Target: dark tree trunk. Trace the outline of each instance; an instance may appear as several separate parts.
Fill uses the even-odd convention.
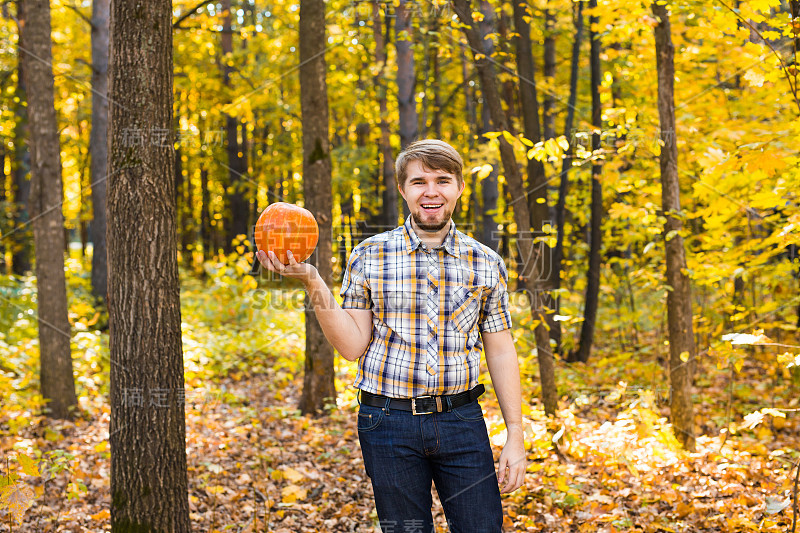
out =
[[[499,241],[498,222],[496,218],[499,195],[498,165],[496,161],[492,161],[493,170],[480,181],[480,198],[482,206],[476,210],[476,222],[480,222],[480,241],[494,251],[499,249]],[[481,38],[482,46],[481,50],[487,57],[492,58],[494,51],[493,41],[485,36],[496,32],[494,11],[487,1],[483,0],[480,4],[480,11],[483,17],[477,26]],[[493,130],[492,121],[488,105],[484,97],[481,113],[482,124],[479,130],[481,134],[479,138],[482,144],[489,144],[489,139],[483,135]]]
[[[396,19],[395,32],[399,117],[399,131],[402,150],[418,137],[417,124],[418,120],[415,95],[416,74],[412,44],[412,33],[411,12],[408,0],[399,0],[395,11]]]
[[[554,90],[556,61],[555,34],[555,28],[556,18],[554,9],[548,5],[545,10],[545,28],[544,51],[544,76],[549,90],[545,92],[543,103],[543,111],[544,135],[545,139],[550,139],[555,137],[555,114],[554,110],[555,104]]]
[[[592,29],[597,22],[597,16],[591,15],[589,24],[592,109],[592,121],[594,132],[592,138],[592,148],[595,159],[592,166],[591,185],[590,246],[584,313],[579,342],[576,352],[570,354],[568,361],[587,362],[591,353],[599,300],[603,209],[600,179],[602,168],[598,158],[601,145],[602,113],[600,98],[600,87],[602,80],[599,37]],[[596,8],[596,0],[590,0],[588,8],[592,9]]]
[[[517,67],[519,75],[519,89],[525,137],[534,143],[541,141],[541,132],[538,100],[529,24],[525,19],[530,15],[521,0],[515,0],[513,11],[514,15]],[[548,183],[546,179],[544,163],[531,157],[527,162],[528,190],[527,200],[531,218],[530,223],[534,235],[543,235],[544,223],[550,223],[550,212],[547,201]],[[541,242],[535,246],[537,259],[539,263],[538,270],[540,276],[539,283],[540,288],[538,292],[541,296],[549,331],[550,338],[556,341],[556,352],[560,345],[560,332],[559,323],[554,320],[555,302],[550,292],[553,287],[553,248]]]
[[[471,150],[474,147],[473,132],[481,131],[478,122],[474,92],[469,84],[470,78],[468,70],[468,60],[466,51],[466,47],[463,42],[459,42],[461,66],[462,66],[462,84],[465,102],[464,107],[467,122],[469,126],[468,135],[468,145]]]
[[[504,169],[510,195],[518,200],[512,203],[515,221],[518,229],[517,246],[522,259],[518,266],[518,272],[529,294],[532,315],[537,322],[535,333],[544,407],[547,415],[554,415],[557,408],[557,394],[553,358],[549,343],[549,335],[546,328],[541,307],[541,300],[537,294],[538,282],[537,261],[533,260],[533,243],[529,236],[530,216],[527,204],[524,200],[524,186],[515,158],[513,148],[502,135],[498,139]],[[453,5],[473,53],[475,65],[479,74],[485,102],[489,109],[491,117],[496,129],[506,131],[507,127],[497,86],[496,76],[493,66],[488,57],[481,53],[482,46],[478,31],[472,17],[472,13],[469,0],[454,0]]]
[[[299,32],[302,37],[299,44],[300,62],[300,83],[303,143],[303,178],[305,206],[316,218],[319,228],[319,239],[317,247],[311,258],[327,285],[332,284],[332,193],[326,74],[326,63],[324,53],[326,47],[325,0],[301,0]],[[306,325],[306,353],[303,391],[299,407],[303,413],[316,413],[322,411],[326,403],[335,402],[336,394],[334,379],[333,349],[326,339],[312,309],[313,303],[306,297],[305,321]]]
[[[37,87],[36,91],[28,91],[28,112],[32,150],[31,185],[29,202],[34,234],[35,266],[37,280],[40,356],[40,384],[48,415],[55,418],[68,418],[77,404],[70,347],[70,325],[68,317],[63,251],[66,245],[63,213],[61,207],[63,196],[59,136],[54,101],[54,81],[52,69],[50,6],[48,0],[23,0],[25,19],[20,19],[24,47],[22,55],[26,87]]]
[[[107,296],[107,288],[106,203],[108,156],[108,72],[110,0],[93,0],[91,40],[92,54],[92,112],[90,140],[93,218],[89,228],[93,251],[92,258],[92,294],[105,300]]]
[[[10,243],[12,254],[12,272],[19,276],[24,276],[32,269],[31,254],[33,249],[31,245],[32,241],[29,220],[30,175],[31,157],[29,146],[30,132],[28,120],[27,100],[25,86],[25,61],[23,60],[24,36],[20,27],[18,45],[18,83],[16,92],[14,138],[14,158],[13,169],[15,214],[14,219],[14,233]],[[25,3],[20,1],[17,5],[17,21],[25,21]]]
[[[111,39],[109,93],[111,102],[125,102],[110,107],[110,136],[108,206],[108,290],[110,366],[111,533],[147,532],[182,533],[191,531],[189,515],[184,406],[184,385],[177,253],[172,105],[173,101],[172,6],[168,0],[141,0],[135,3],[113,0],[111,8]],[[150,138],[136,146],[126,135],[136,130]]]
[[[246,149],[244,139],[240,142],[238,132],[239,121],[236,117],[225,114],[227,166],[229,172],[228,195],[228,207],[230,211],[227,223],[226,251],[230,253],[233,249],[233,243],[238,235],[247,235],[248,208],[245,193],[247,187],[245,174],[247,169],[244,154]],[[221,0],[221,6],[223,17],[221,43],[223,78],[223,83],[226,87],[230,86],[230,76],[233,70],[228,64],[233,54],[231,0]]]
[[[208,168],[202,167],[200,172],[201,182],[201,212],[200,237],[202,245],[203,257],[204,262],[210,260],[213,254],[211,240],[210,213],[210,195],[208,177]]]
[[[567,108],[567,113],[564,126],[565,136],[569,142],[569,146],[564,156],[561,170],[558,197],[555,213],[557,233],[557,240],[553,255],[553,290],[561,289],[561,279],[563,256],[564,227],[566,216],[566,199],[568,190],[569,176],[574,150],[574,140],[572,132],[577,96],[580,51],[582,39],[583,25],[583,2],[576,2],[575,29],[575,36],[573,44],[571,63],[570,86]],[[555,321],[558,337],[557,344],[561,346],[560,324]],[[556,314],[560,314],[560,299],[556,299],[555,306]],[[552,330],[550,338],[554,338]]]
[[[396,226],[398,221],[398,193],[396,185],[394,163],[390,140],[391,130],[387,119],[388,113],[387,94],[388,88],[385,80],[386,64],[387,60],[386,43],[384,38],[381,11],[378,0],[374,0],[373,7],[373,31],[375,43],[375,61],[380,66],[374,80],[378,100],[380,120],[380,135],[379,148],[382,172],[383,194],[382,199],[383,203],[381,224],[391,228]]]
[[[655,29],[655,36],[658,82],[658,104],[662,145],[660,156],[663,213],[667,220],[664,228],[666,256],[666,281],[671,290],[667,290],[667,313],[669,334],[670,368],[670,408],[675,437],[690,451],[695,451],[695,437],[693,407],[691,398],[692,378],[689,365],[696,355],[693,332],[691,291],[690,280],[685,273],[686,261],[683,239],[680,233],[682,229],[679,180],[677,162],[677,140],[675,126],[674,93],[674,49],[671,37],[671,27],[666,4],[653,3],[653,13],[659,22]]]

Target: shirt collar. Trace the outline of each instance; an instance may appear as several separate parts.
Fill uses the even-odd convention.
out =
[[[414,230],[411,224],[411,215],[409,215],[402,227],[405,241],[407,254],[410,254],[423,245],[421,240]],[[443,247],[447,253],[457,258],[460,257],[460,251],[458,237],[455,224],[451,219],[450,224],[450,228],[443,242]]]

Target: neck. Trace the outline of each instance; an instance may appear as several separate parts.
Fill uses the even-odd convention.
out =
[[[423,243],[429,248],[434,248],[441,245],[444,241],[448,233],[449,233],[451,221],[449,219],[447,224],[441,229],[435,232],[425,230],[418,227],[413,217],[412,216],[411,221],[412,228]]]

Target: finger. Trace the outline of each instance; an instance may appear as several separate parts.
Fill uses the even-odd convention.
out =
[[[498,484],[502,485],[507,478],[507,462],[505,458],[501,457],[498,463]]]
[[[290,251],[292,250],[287,250],[288,264],[288,266],[294,266],[298,264],[296,260],[295,259],[294,254]]]
[[[269,257],[272,263],[274,270],[281,273],[285,270],[285,266],[283,264],[277,256],[274,251],[269,251]]]
[[[256,256],[260,264],[264,267],[271,271],[275,271],[274,270],[273,266],[266,252],[262,250],[257,250]]]

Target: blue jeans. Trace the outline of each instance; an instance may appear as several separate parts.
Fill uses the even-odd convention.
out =
[[[367,474],[371,479],[382,533],[433,533],[431,482],[435,484],[451,533],[496,533],[502,531],[502,508],[493,457],[481,408],[477,400],[448,412],[417,415],[405,411],[360,405],[358,417],[358,433]]]

